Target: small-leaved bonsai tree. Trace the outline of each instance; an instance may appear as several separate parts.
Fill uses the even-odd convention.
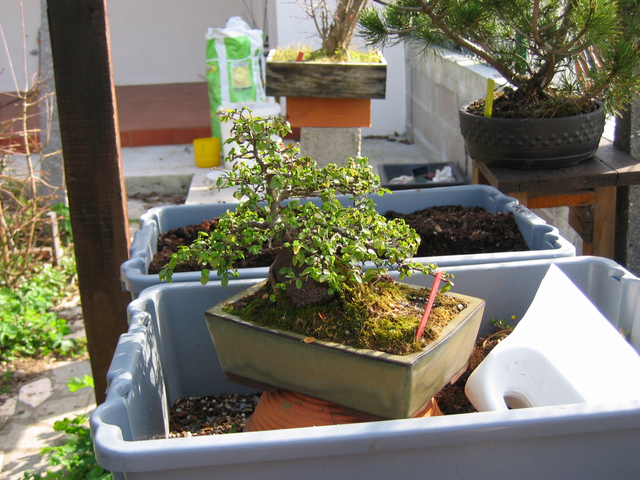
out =
[[[374,0],[384,8],[363,10],[359,18],[360,31],[369,45],[380,47],[392,43],[411,41],[428,51],[438,52],[442,47],[458,47],[484,61],[502,75],[511,86],[505,90],[505,104],[495,103],[493,116],[519,118],[564,116],[594,110],[594,99],[603,99],[605,111],[616,113],[640,90],[640,0],[400,0],[390,1]]]
[[[202,283],[208,282],[210,270],[217,272],[223,285],[238,272],[233,265],[248,252],[255,254],[266,246],[276,248],[277,254],[268,274],[271,300],[276,300],[276,292],[284,292],[296,306],[301,307],[330,301],[346,287],[366,283],[385,273],[388,266],[397,269],[402,277],[417,272],[432,274],[437,267],[432,264],[421,264],[411,261],[420,242],[418,234],[401,220],[388,220],[377,212],[371,194],[389,192],[379,187],[379,177],[374,174],[366,158],[351,159],[344,168],[332,164],[320,169],[311,158],[299,155],[299,150],[294,144],[284,145],[281,140],[291,128],[280,116],[269,119],[255,118],[247,108],[221,113],[222,120],[234,122],[230,140],[240,146],[232,149],[227,160],[236,162],[233,168],[218,179],[217,188],[237,186],[234,196],[241,201],[235,210],[220,217],[217,228],[208,234],[202,233],[193,245],[181,249],[160,273],[160,278],[170,280],[177,263],[196,258],[202,266]],[[344,204],[336,197],[340,194],[350,195],[350,200]],[[312,203],[307,197],[317,197]]]

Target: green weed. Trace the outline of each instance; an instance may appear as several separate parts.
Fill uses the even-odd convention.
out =
[[[84,345],[76,340],[63,338],[72,332],[65,319],[59,318],[52,308],[69,293],[76,271],[73,259],[67,259],[59,268],[46,263],[27,278],[14,287],[0,287],[0,303],[3,307],[0,311],[0,360],[10,361],[21,356],[45,356],[53,353],[67,355],[82,353]]]
[[[108,480],[112,479],[111,473],[105,470],[96,463],[94,449],[90,434],[90,429],[85,424],[88,418],[80,414],[73,419],[66,418],[54,423],[54,431],[64,431],[67,435],[65,444],[61,446],[47,447],[41,450],[40,455],[49,455],[48,464],[56,469],[50,470],[43,474],[31,472],[25,472],[23,480],[60,479],[73,480]]]
[[[87,417],[83,415],[78,415],[73,419],[66,418],[54,423],[54,431],[64,431],[66,435],[65,444],[61,446],[44,448],[40,451],[40,455],[49,455],[48,464],[55,469],[47,471],[44,475],[30,471],[24,473],[23,480],[50,480],[54,479],[77,480],[112,480],[112,475],[97,464],[89,427],[86,427]],[[94,384],[92,377],[85,374],[84,378],[72,377],[67,384],[71,392],[87,387],[93,388]]]

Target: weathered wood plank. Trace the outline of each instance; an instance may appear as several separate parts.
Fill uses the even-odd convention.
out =
[[[299,97],[376,99],[384,99],[386,95],[386,88],[387,66],[386,62],[376,64],[364,63],[277,62],[267,59],[266,66],[266,93],[270,96]]]
[[[592,249],[591,253],[594,255],[612,259],[614,255],[616,210],[616,186],[608,186],[606,187],[600,187],[595,189],[596,199],[594,207],[593,224],[593,236]]]
[[[593,226],[594,206],[592,205],[584,206],[570,207],[568,216],[569,224],[580,236],[585,244],[589,244],[588,252],[592,251],[591,245],[593,242]],[[583,254],[587,254],[584,249],[583,250]]]
[[[528,198],[527,207],[531,209],[538,208],[552,208],[562,206],[568,206],[573,207],[591,205],[595,202],[595,193],[592,191],[569,191],[565,192],[550,192],[540,195],[529,195]]]
[[[488,166],[482,162],[476,161],[477,167],[489,184],[497,188],[504,193],[536,191],[539,189],[539,176],[533,171],[507,169],[498,167]]]
[[[530,192],[545,191],[576,190],[611,186],[619,186],[640,184],[640,165],[637,159],[614,147],[610,142],[603,140],[596,156],[575,166],[557,169],[541,170],[517,170],[488,166],[481,162],[477,162],[477,167],[492,185],[504,192],[523,191]]]
[[[97,402],[105,401],[106,375],[120,334],[127,331],[126,309],[131,296],[122,290],[120,279],[120,264],[128,258],[128,222],[118,138],[105,0],[59,0],[48,2],[48,13],[62,144],[64,155],[64,165],[74,239],[81,299]]]
[[[636,185],[640,184],[640,160],[617,148],[610,142],[602,142],[600,147],[596,155],[599,160],[616,172],[616,185],[621,186]]]

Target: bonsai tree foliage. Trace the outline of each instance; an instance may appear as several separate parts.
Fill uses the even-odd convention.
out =
[[[379,46],[408,40],[437,53],[439,48],[456,46],[476,56],[497,70],[513,88],[508,90],[510,107],[521,108],[523,104],[531,107],[519,114],[521,118],[568,115],[595,109],[593,99],[602,99],[606,111],[615,113],[640,90],[640,0],[405,0],[388,1],[374,0],[384,8],[363,10],[360,17],[360,31],[369,45]],[[513,116],[501,113],[494,103],[494,116]]]
[[[240,145],[231,150],[228,161],[237,160],[233,168],[218,179],[217,188],[236,186],[235,197],[242,201],[235,210],[220,217],[217,229],[208,234],[201,233],[199,238],[191,247],[183,247],[160,273],[160,278],[169,280],[177,263],[195,258],[202,266],[202,283],[207,283],[211,269],[221,276],[223,285],[227,283],[230,276],[238,275],[233,263],[245,257],[245,252],[257,253],[265,246],[274,247],[278,252],[268,274],[272,300],[276,298],[275,293],[282,290],[299,307],[329,301],[346,286],[369,282],[386,271],[385,266],[400,270],[401,278],[414,272],[431,273],[437,266],[414,263],[410,260],[419,246],[419,235],[401,220],[388,220],[376,212],[371,193],[382,195],[388,191],[379,188],[379,180],[365,158],[351,159],[344,168],[332,164],[320,169],[311,158],[299,155],[299,149],[292,144],[286,146],[279,140],[290,131],[290,126],[280,117],[269,119],[254,118],[247,108],[222,113],[223,121],[234,121],[230,141]],[[337,198],[337,194],[349,194],[351,199],[344,204]],[[317,197],[312,203],[307,197]]]

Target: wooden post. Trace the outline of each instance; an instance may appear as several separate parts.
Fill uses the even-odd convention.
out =
[[[128,227],[124,181],[122,172],[106,10],[106,0],[57,0],[48,2],[48,14],[65,171],[84,319],[95,386],[96,401],[101,404],[105,399],[106,375],[119,335],[127,330],[126,307],[131,297],[123,291],[119,277],[119,265],[128,258]]]

